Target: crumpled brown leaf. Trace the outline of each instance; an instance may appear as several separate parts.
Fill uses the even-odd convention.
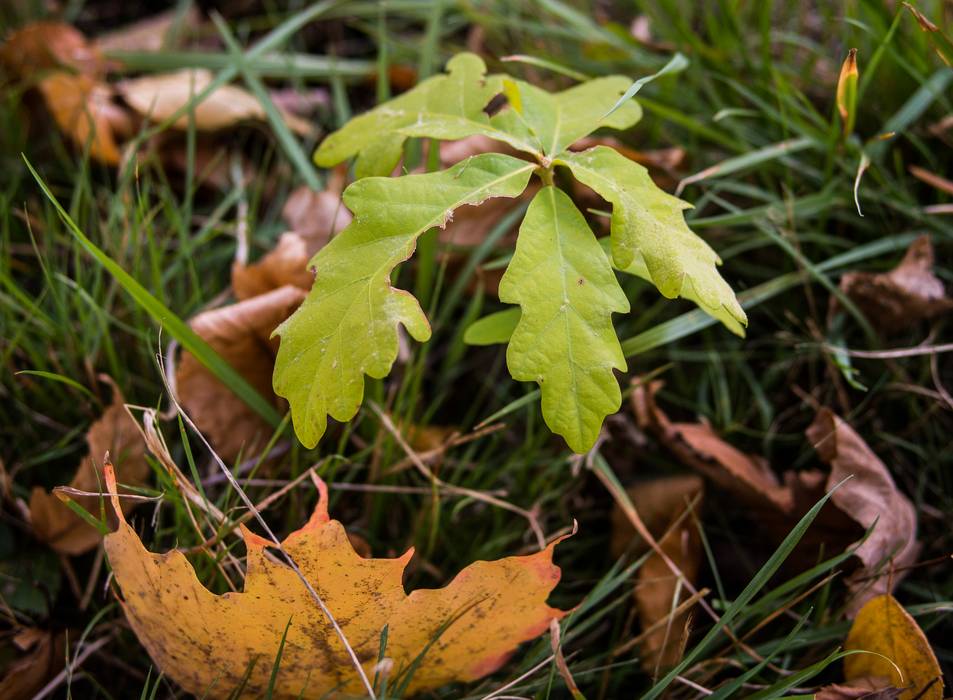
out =
[[[144,484],[151,470],[145,459],[145,444],[137,424],[126,410],[123,397],[118,388],[110,381],[114,398],[103,414],[89,429],[86,439],[90,454],[83,459],[69,486],[77,490],[98,494],[103,484],[103,457],[108,452],[123,484],[139,485]],[[102,538],[98,531],[82,519],[55,495],[38,486],[32,491],[29,505],[31,524],[37,537],[59,553],[78,556],[98,545]],[[69,496],[93,515],[99,515],[101,499],[95,496]],[[124,500],[124,508],[129,510],[135,502]]]
[[[292,230],[281,235],[275,247],[252,265],[236,259],[232,267],[232,286],[236,297],[242,301],[286,285],[292,285],[307,291],[311,288],[314,278],[313,272],[307,267],[309,261],[331,238],[350,223],[352,215],[342,202],[343,178],[343,174],[330,177],[326,190],[316,192],[305,186],[296,189],[288,199],[283,210],[283,217]]]
[[[79,30],[65,23],[43,21],[29,24],[11,34],[0,48],[0,64],[18,78],[27,79],[42,70],[63,68],[89,75],[99,74],[103,71],[105,64],[104,58]]]
[[[695,469],[744,502],[772,536],[781,539],[817,500],[848,476],[853,475],[830,499],[837,509],[824,509],[799,545],[804,552],[815,552],[818,544],[845,549],[853,545],[864,530],[877,521],[874,531],[855,553],[862,566],[847,580],[850,592],[849,611],[854,612],[872,597],[885,592],[901,578],[902,572],[892,571],[914,562],[920,549],[916,539],[916,512],[910,500],[898,490],[885,465],[848,424],[828,409],[822,408],[807,431],[807,439],[816,449],[821,460],[831,466],[828,475],[816,470],[786,471],[781,482],[763,458],[741,452],[719,437],[709,425],[701,423],[673,423],[655,402],[655,393],[663,384],[659,381],[644,383],[635,378],[631,399],[639,426],[651,433],[684,464]],[[881,566],[889,557],[891,565]]]
[[[831,466],[827,490],[848,477],[853,476],[832,494],[831,501],[865,529],[876,523],[874,530],[855,552],[864,567],[847,580],[853,595],[850,602],[850,610],[855,613],[869,600],[881,594],[890,592],[903,573],[893,574],[889,565],[879,577],[869,578],[879,569],[885,558],[892,557],[892,567],[904,567],[914,563],[921,548],[916,539],[917,521],[915,506],[896,486],[886,466],[850,426],[828,409],[822,408],[807,431],[807,437],[822,460]]]
[[[169,48],[169,38],[173,31],[178,29],[184,34],[198,26],[201,18],[197,9],[189,4],[184,12],[177,7],[97,36],[92,44],[100,52],[117,51],[143,52],[158,51],[164,48]]]
[[[701,560],[701,543],[699,533],[691,517],[684,515],[690,506],[697,507],[704,490],[703,480],[695,474],[662,478],[638,483],[628,489],[628,494],[645,525],[658,541],[659,546],[690,582],[696,582]],[[644,669],[653,674],[676,665],[682,658],[688,637],[690,609],[672,617],[671,612],[686,596],[686,589],[657,552],[653,552],[638,570],[634,595],[642,630],[649,630],[643,635],[641,662]],[[637,535],[622,510],[616,506],[612,515],[612,550],[618,556],[634,543],[635,554],[642,554],[650,545]]]
[[[844,275],[840,282],[840,288],[856,304],[875,327],[887,334],[904,330],[922,321],[932,319],[953,309],[953,300],[946,296],[943,282],[933,273],[934,259],[934,250],[928,234],[919,237],[911,244],[899,265],[887,273],[851,272]]]
[[[673,423],[655,402],[655,393],[665,384],[659,379],[646,385],[635,380],[631,400],[638,424],[642,429],[651,431],[684,464],[692,467],[722,487],[744,499],[748,505],[762,508],[766,503],[785,513],[793,509],[793,496],[790,489],[782,485],[766,461],[761,457],[743,453],[719,437],[709,425],[704,423]]]
[[[118,91],[129,105],[142,116],[158,122],[170,117],[187,104],[192,97],[207,88],[213,81],[213,73],[204,69],[186,69],[170,73],[150,75],[123,81],[118,85]],[[252,94],[235,85],[223,85],[214,91],[194,107],[194,127],[200,131],[218,131],[244,121],[267,121],[267,116],[263,106]],[[311,124],[279,109],[289,128],[300,134],[309,134],[312,130]],[[174,127],[183,130],[189,128],[190,116],[184,114],[173,123]]]
[[[54,72],[40,81],[38,87],[50,112],[60,129],[80,148],[85,148],[88,143],[90,156],[108,165],[118,165],[121,157],[115,134],[126,135],[131,131],[131,124],[126,113],[112,102],[112,92],[108,87],[87,75],[62,72]]]
[[[890,685],[887,677],[868,677],[856,679],[847,684],[833,684],[821,687],[814,696],[814,700],[898,700],[903,690]]]
[[[25,628],[18,631],[11,640],[14,647],[21,655],[6,667],[0,683],[0,698],[7,700],[30,700],[63,668],[65,661],[65,637],[63,633],[35,628]]]
[[[270,337],[273,330],[295,310],[306,295],[302,289],[288,285],[269,292],[231,305],[201,313],[189,322],[191,327],[253,387],[277,406],[279,401],[272,389],[272,374],[279,341]],[[272,427],[219,380],[190,353],[183,352],[176,371],[177,393],[183,406],[223,460],[233,460],[241,453],[247,457],[257,455],[273,434]]]

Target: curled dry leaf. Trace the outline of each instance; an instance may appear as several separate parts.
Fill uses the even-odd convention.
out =
[[[101,493],[103,456],[108,452],[124,484],[142,485],[151,471],[145,459],[145,445],[138,426],[125,408],[123,396],[111,381],[113,395],[112,402],[99,419],[91,426],[86,438],[90,454],[83,459],[69,486],[77,490],[94,493]],[[70,555],[79,555],[95,547],[101,540],[99,532],[81,518],[56,496],[39,487],[34,487],[30,500],[30,520],[37,537],[59,553]],[[70,496],[93,515],[99,515],[101,499],[95,496]],[[134,501],[126,501],[126,509],[132,508]]]
[[[850,684],[833,684],[822,687],[814,696],[814,700],[897,700],[904,691],[889,684],[889,679],[881,677],[871,677],[854,679]]]
[[[913,618],[891,594],[884,594],[869,600],[857,614],[845,643],[845,649],[872,652],[851,654],[844,659],[845,678],[849,683],[857,679],[876,676],[888,678],[893,686],[905,689],[899,696],[904,700],[941,700],[943,696],[942,671],[925,635]]]
[[[830,499],[837,509],[825,509],[802,540],[799,550],[810,556],[818,544],[847,548],[853,545],[865,529],[876,523],[874,531],[855,552],[862,566],[847,580],[852,596],[848,610],[855,611],[873,596],[886,592],[903,574],[893,570],[913,563],[918,553],[916,512],[912,503],[896,486],[886,466],[847,423],[827,409],[821,409],[807,432],[807,438],[822,461],[830,465],[830,473],[825,475],[815,470],[785,472],[783,482],[779,480],[766,461],[757,456],[743,453],[719,437],[709,425],[702,423],[673,423],[655,402],[655,395],[662,383],[657,381],[646,384],[636,378],[631,399],[639,426],[650,432],[685,465],[693,468],[745,502],[770,534],[781,539],[816,501],[848,476],[852,476]]]
[[[30,700],[64,667],[65,653],[65,637],[63,633],[35,628],[23,628],[12,637],[13,652],[18,656],[6,666],[0,682],[0,698],[7,700]]]
[[[49,69],[65,68],[82,74],[93,75],[101,73],[104,69],[104,59],[97,49],[91,45],[80,31],[68,24],[55,22],[34,22],[16,31],[0,47],[0,64],[12,74],[22,79],[29,79],[38,72]]]
[[[831,472],[827,482],[827,490],[850,476],[851,478],[831,495],[832,503],[866,529],[877,523],[872,533],[855,551],[864,566],[847,581],[854,595],[850,602],[850,610],[856,611],[874,596],[888,592],[901,576],[893,572],[893,567],[905,567],[915,561],[920,549],[916,539],[917,523],[915,507],[907,497],[898,490],[886,466],[848,424],[828,409],[821,409],[807,431],[807,437],[822,460],[830,465]],[[882,566],[889,557],[892,565]],[[876,575],[883,568],[882,575]]]
[[[333,236],[345,228],[352,220],[352,214],[343,203],[341,195],[345,182],[346,172],[342,169],[336,169],[330,177],[325,190],[316,192],[305,185],[295,189],[286,202],[281,214],[291,230],[281,235],[276,246],[259,260],[251,264],[236,260],[232,268],[232,286],[237,299],[247,299],[285,285],[293,285],[306,291],[310,289],[314,281],[314,276],[307,263]]]
[[[306,292],[296,287],[283,287],[238,303],[201,313],[190,322],[192,329],[201,337],[252,386],[276,405],[278,400],[272,389],[272,374],[279,341],[271,339],[272,331],[295,310],[304,298]],[[218,379],[190,353],[183,352],[176,371],[177,394],[183,406],[223,459],[232,461],[240,454],[247,456],[256,455],[272,436],[273,430],[264,420]]]
[[[226,698],[249,672],[244,692],[257,697],[265,692],[283,633],[288,626],[273,696],[277,698],[340,698],[367,697],[344,647],[301,580],[290,568],[265,555],[270,542],[243,530],[247,551],[247,573],[243,592],[213,595],[200,582],[182,553],[150,554],[130,526],[121,521],[117,530],[106,537],[106,548],[128,621],[160,669],[189,692],[211,698]],[[354,552],[341,523],[328,517],[326,487],[321,482],[319,501],[310,520],[281,543],[335,617],[369,677],[374,678],[383,627],[388,629],[386,656],[392,663],[391,679],[405,671],[427,649],[407,689],[408,694],[458,681],[473,681],[497,670],[522,643],[538,636],[565,613],[546,604],[546,599],[560,577],[560,569],[551,563],[555,542],[536,554],[471,564],[442,589],[420,589],[406,595],[401,578],[413,550],[396,559],[364,559]],[[107,480],[113,493],[116,485],[107,471]]]
[[[932,319],[953,309],[953,301],[946,296],[943,283],[933,272],[934,252],[929,236],[925,235],[919,237],[911,244],[899,265],[887,273],[850,272],[844,275],[840,282],[840,287],[863,312],[875,327],[888,334],[904,330],[922,321]]]
[[[213,73],[204,69],[187,69],[176,72],[147,76],[124,81],[119,84],[118,90],[127,103],[138,113],[155,121],[161,121],[170,117],[189,102],[192,97],[207,88],[213,81]],[[210,94],[194,108],[194,127],[201,131],[218,131],[244,121],[265,121],[267,117],[264,109],[255,97],[243,89],[232,85],[223,85]],[[310,124],[285,112],[281,113],[289,128],[300,134],[309,134],[312,130]],[[190,115],[183,115],[172,124],[176,129],[188,129]]]
[[[170,48],[170,39],[176,38],[177,33],[186,33],[199,25],[201,20],[198,10],[193,5],[188,5],[184,12],[177,7],[97,36],[93,43],[97,50],[102,52],[117,51],[143,52],[158,51],[164,48]]]
[[[38,87],[50,112],[60,129],[80,148],[88,147],[91,157],[110,165],[118,165],[121,154],[114,134],[127,134],[131,129],[128,115],[112,102],[111,89],[86,75],[63,72],[54,72],[40,81]]]
[[[673,423],[656,404],[655,394],[663,385],[663,381],[655,380],[646,385],[637,378],[633,380],[632,405],[640,428],[652,432],[684,464],[697,470],[725,489],[741,497],[751,506],[762,508],[767,505],[786,513],[793,508],[794,500],[790,489],[784,488],[764,458],[743,453],[720,438],[710,426],[704,423]]]
[[[643,521],[661,548],[688,581],[694,583],[697,579],[701,558],[701,543],[698,530],[687,511],[690,507],[696,507],[704,489],[702,478],[693,475],[662,478],[636,484],[628,490],[628,494]],[[686,588],[657,552],[653,552],[638,570],[634,595],[642,630],[651,630],[643,635],[641,661],[644,669],[651,673],[674,666],[681,660],[688,637],[690,609],[673,616],[673,611],[686,596]],[[637,555],[647,550],[650,546],[636,534],[622,510],[616,506],[612,515],[614,553],[618,555],[627,549],[633,539]]]

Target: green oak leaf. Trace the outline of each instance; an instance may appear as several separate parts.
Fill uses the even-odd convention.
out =
[[[626,363],[611,320],[611,312],[628,312],[629,306],[604,253],[585,220],[568,195],[550,185],[540,190],[532,201],[519,231],[514,255],[498,287],[501,302],[519,304],[523,313],[507,347],[507,363],[513,379],[537,382],[541,387],[543,415],[550,429],[563,436],[572,450],[583,453],[594,444],[605,416],[620,409],[621,393],[612,369],[625,370]]]
[[[591,188],[612,204],[611,243],[613,263],[617,268],[647,278],[668,298],[683,296],[693,301],[736,333],[742,334],[748,320],[730,287],[716,270],[721,260],[712,248],[686,225],[682,211],[692,206],[663,191],[655,185],[645,168],[608,147],[599,146],[582,152],[561,154],[554,162],[569,168],[576,179]]]
[[[295,431],[305,447],[314,447],[326,429],[328,415],[340,421],[351,419],[361,405],[365,375],[381,378],[387,375],[398,353],[398,324],[403,324],[412,337],[422,342],[430,337],[430,326],[415,297],[390,285],[393,268],[413,255],[417,238],[432,227],[445,225],[457,207],[478,204],[491,197],[516,197],[524,190],[536,165],[507,155],[483,154],[469,158],[444,171],[396,178],[376,177],[356,181],[344,192],[344,204],[355,214],[352,222],[308,263],[315,269],[315,284],[298,310],[274,331],[281,339],[273,380],[275,393],[289,400]]]
[[[447,63],[448,73],[429,78],[407,92],[349,121],[345,126],[326,137],[314,154],[315,164],[329,168],[357,154],[356,173],[358,178],[374,175],[389,175],[400,161],[404,142],[409,134],[401,131],[418,123],[431,123],[435,132],[444,120],[489,126],[489,117],[482,111],[486,104],[502,90],[502,78],[498,76],[486,76],[486,67],[481,58],[471,53],[461,53]],[[442,138],[438,133],[431,133],[418,128],[412,135]]]
[[[594,79],[557,93],[550,93],[525,82],[513,80],[504,81],[510,107],[494,116],[490,121],[495,128],[508,133],[520,141],[531,143],[544,154],[552,158],[580,139],[603,127],[622,129],[630,128],[641,119],[642,111],[638,103],[631,100],[622,104],[616,111],[606,116],[632,83],[630,79],[618,75]]]

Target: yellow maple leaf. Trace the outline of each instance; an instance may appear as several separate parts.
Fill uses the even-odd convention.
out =
[[[273,698],[333,698],[366,697],[366,691],[343,644],[298,575],[291,568],[265,555],[270,542],[243,529],[247,553],[247,572],[243,591],[216,595],[204,588],[183,553],[174,550],[161,555],[149,552],[121,514],[113,470],[107,464],[105,478],[119,521],[118,529],[105,537],[105,546],[130,625],[159,668],[188,691],[207,698],[227,697],[248,676],[244,693],[258,697],[266,691],[281,641],[287,627]],[[390,678],[396,680],[425,652],[407,688],[407,694],[457,681],[473,681],[500,668],[521,643],[537,637],[566,612],[547,606],[546,599],[560,579],[560,569],[551,562],[556,540],[538,553],[470,564],[444,588],[403,591],[402,574],[414,550],[394,559],[361,558],[354,550],[341,523],[328,517],[326,485],[320,482],[320,498],[308,523],[282,541],[282,546],[334,616],[369,678],[373,678],[378,661],[382,629],[388,627],[385,657],[390,659]]]
[[[873,598],[863,606],[855,618],[845,644],[846,649],[873,653],[858,653],[846,657],[844,661],[845,678],[849,681],[869,677],[889,678],[894,686],[908,689],[899,697],[905,700],[920,698],[927,700],[940,700],[943,696],[942,671],[925,635],[915,620],[891,594],[885,594]]]

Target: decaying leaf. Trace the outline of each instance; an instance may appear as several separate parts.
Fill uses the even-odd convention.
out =
[[[206,69],[187,69],[170,73],[153,75],[123,81],[118,86],[118,90],[128,104],[138,113],[155,121],[161,121],[170,117],[189,102],[192,97],[207,88],[213,81],[214,75]],[[244,89],[233,85],[222,85],[200,102],[194,109],[194,124],[198,131],[215,131],[230,127],[244,121],[265,121],[267,117],[264,108],[256,98]],[[302,134],[311,133],[310,124],[283,111],[284,120],[292,130]],[[189,115],[185,114],[172,123],[175,128],[186,130],[189,124]]]
[[[114,132],[127,133],[131,127],[126,113],[112,102],[112,94],[108,87],[86,75],[63,72],[54,72],[40,81],[38,87],[50,112],[60,129],[80,148],[89,148],[90,156],[109,165],[117,165],[120,161],[120,153]]]
[[[18,631],[11,640],[18,657],[7,665],[0,681],[0,698],[7,700],[30,700],[63,668],[65,660],[65,637],[63,633],[33,628],[25,628]]]
[[[270,387],[278,341],[270,339],[273,330],[298,307],[306,293],[300,288],[288,285],[238,303],[201,313],[191,321],[192,328],[202,338],[261,394],[278,402]],[[186,351],[181,358],[176,371],[177,392],[183,406],[223,459],[232,461],[240,454],[255,456],[272,436],[273,430],[256,412],[230,390],[192,355]]]
[[[932,319],[953,309],[953,300],[946,296],[943,283],[933,272],[934,252],[929,236],[925,235],[919,237],[911,244],[899,265],[887,273],[850,272],[844,275],[840,282],[840,287],[863,312],[875,327],[888,334],[904,330],[922,321]]]
[[[814,700],[897,700],[904,691],[889,684],[889,679],[881,677],[857,678],[849,684],[833,684],[821,687],[814,696]]]
[[[68,24],[55,22],[36,22],[25,26],[10,35],[0,48],[0,64],[14,75],[22,79],[28,79],[40,71],[51,69],[66,69],[84,74],[98,74],[103,71],[104,61],[98,50],[88,42],[85,36],[80,31]]]
[[[180,552],[148,553],[132,528],[122,520],[117,530],[106,537],[106,549],[129,623],[160,669],[192,694],[223,699],[241,683],[253,661],[244,692],[255,697],[265,692],[283,633],[287,631],[273,697],[314,699],[367,697],[343,645],[303,583],[289,567],[265,555],[270,542],[243,530],[247,553],[247,573],[243,592],[214,595],[199,582],[192,567]],[[561,573],[551,560],[556,541],[534,555],[471,563],[442,589],[420,589],[406,595],[401,576],[413,550],[396,559],[363,559],[353,550],[342,523],[328,518],[326,487],[321,482],[319,503],[307,524],[284,539],[282,545],[333,614],[369,677],[374,678],[383,627],[388,629],[385,656],[392,661],[391,683],[427,649],[408,687],[408,694],[453,682],[474,680],[496,671],[523,642],[537,637],[565,613],[545,604]],[[110,492],[115,493],[115,482],[107,471]]]
[[[108,452],[124,484],[142,485],[151,471],[145,458],[145,444],[136,423],[126,410],[123,398],[117,387],[112,384],[113,400],[101,417],[91,426],[86,438],[89,454],[81,463],[69,486],[80,491],[99,493],[102,489],[102,463],[104,455]],[[35,486],[30,497],[30,514],[31,524],[38,538],[62,554],[79,555],[96,546],[102,540],[99,532],[80,517],[55,495]],[[96,517],[100,512],[101,499],[95,496],[72,496],[70,497]],[[126,509],[131,507],[132,501],[126,501]]]
[[[891,590],[901,576],[893,572],[893,568],[909,566],[916,560],[920,547],[916,539],[917,521],[915,506],[896,486],[887,468],[863,440],[847,423],[827,409],[821,409],[807,431],[807,437],[822,460],[832,466],[827,485],[828,489],[852,475],[831,497],[832,502],[865,529],[877,523],[872,533],[854,552],[864,566],[847,581],[853,594],[850,608],[855,611],[873,597]],[[881,567],[889,557],[893,565]],[[875,576],[882,567],[883,574]]]
[[[854,653],[843,659],[846,681],[875,676],[888,678],[893,686],[905,689],[899,696],[904,700],[941,700],[943,696],[942,671],[925,635],[913,618],[891,594],[884,594],[869,600],[857,614],[845,643],[846,650],[861,650],[874,653]]]
[[[247,299],[286,285],[293,285],[308,291],[314,282],[314,275],[307,263],[335,235],[339,233],[351,223],[353,217],[342,201],[343,176],[332,176],[325,191],[316,192],[305,186],[296,189],[289,197],[283,209],[282,215],[291,230],[281,235],[275,247],[252,265],[237,261],[232,266],[232,284],[236,297],[241,300]]]
[[[663,445],[677,456],[682,463],[695,469],[728,491],[738,495],[750,506],[762,508],[767,504],[785,513],[792,511],[794,500],[789,488],[782,485],[766,461],[761,457],[743,453],[725,441],[706,423],[673,423],[656,404],[655,395],[664,383],[659,380],[644,384],[637,377],[633,381],[632,404],[639,426],[655,434]]]
[[[742,453],[722,439],[706,423],[673,423],[656,404],[654,395],[661,385],[658,381],[645,384],[635,379],[632,401],[639,425],[650,432],[684,464],[697,470],[752,508],[769,533],[782,538],[804,513],[825,493],[850,476],[830,498],[836,509],[825,509],[801,543],[807,550],[823,540],[827,547],[851,547],[865,530],[876,522],[873,532],[855,552],[861,566],[847,579],[851,595],[849,610],[855,611],[873,596],[886,592],[902,578],[902,572],[894,571],[914,562],[918,553],[916,512],[912,503],[896,486],[885,465],[848,424],[828,409],[820,409],[806,436],[822,461],[830,465],[830,473],[825,475],[816,470],[786,471],[781,481],[763,458]]]
[[[704,487],[701,477],[689,475],[669,477],[639,483],[628,489],[628,494],[643,521],[661,548],[689,582],[694,583],[698,574],[701,558],[701,540],[693,520],[685,515],[690,506],[696,507]],[[673,611],[686,596],[686,588],[657,552],[653,552],[638,570],[634,595],[642,630],[652,630],[643,636],[641,661],[644,669],[651,674],[676,665],[683,655],[688,636],[689,610],[673,615]],[[641,554],[650,546],[636,534],[623,512],[617,507],[613,512],[613,552],[620,555],[635,540],[635,554]]]
[[[179,32],[183,34],[194,29],[200,24],[201,18],[196,7],[189,4],[184,11],[177,7],[97,36],[94,41],[94,45],[100,52],[119,51],[141,52],[152,51],[159,51],[164,48],[171,48],[170,40]]]

